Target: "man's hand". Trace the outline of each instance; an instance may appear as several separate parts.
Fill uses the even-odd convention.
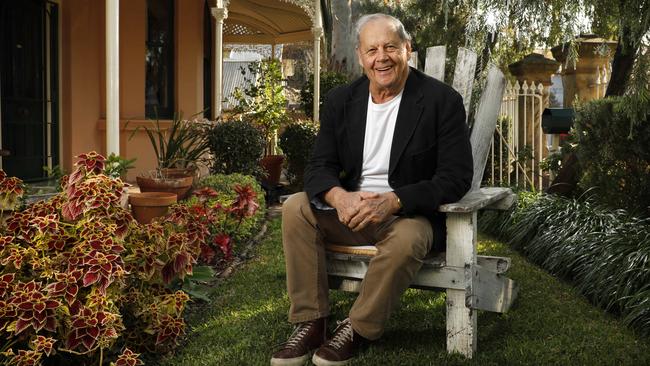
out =
[[[394,192],[386,192],[374,197],[364,198],[358,212],[346,225],[353,231],[359,231],[371,224],[376,224],[384,221],[401,209],[400,205],[396,195]]]
[[[340,221],[354,231],[358,231],[373,223],[379,223],[385,220],[392,215],[399,211],[400,207],[397,197],[394,192],[379,193],[363,191],[352,192],[348,192],[339,187],[334,187],[325,194],[324,199],[328,204],[336,209]]]
[[[327,192],[323,197],[326,203],[333,207],[337,210],[339,221],[349,227],[350,220],[358,214],[362,208],[363,200],[377,198],[380,196],[378,193],[362,191],[349,192],[339,187],[334,187]]]

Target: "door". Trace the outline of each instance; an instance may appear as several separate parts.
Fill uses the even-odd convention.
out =
[[[0,6],[0,127],[2,156],[0,166],[8,175],[17,176],[26,181],[37,181],[46,177],[44,167],[58,164],[58,5],[44,0],[2,0]]]

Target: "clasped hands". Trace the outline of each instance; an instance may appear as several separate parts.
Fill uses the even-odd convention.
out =
[[[379,223],[385,220],[400,210],[400,205],[395,192],[390,192],[380,193],[364,191],[349,192],[340,187],[334,187],[327,192],[324,197],[326,202],[337,210],[338,217],[341,222],[353,231],[359,231],[371,224]]]

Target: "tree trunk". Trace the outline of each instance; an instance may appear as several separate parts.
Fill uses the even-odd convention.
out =
[[[624,94],[626,86],[630,78],[633,67],[634,66],[635,56],[638,50],[638,46],[634,47],[634,42],[631,38],[630,30],[628,26],[624,26],[622,30],[622,35],[619,39],[613,60],[611,77],[606,91],[605,96],[619,96]]]
[[[580,167],[576,152],[571,152],[562,160],[562,167],[553,181],[546,191],[546,193],[559,195],[567,197],[571,196],[573,192],[574,192],[580,177]]]
[[[330,70],[344,73],[353,78],[360,75],[355,49],[356,41],[354,33],[354,12],[358,7],[358,0],[331,0],[332,30],[331,51],[329,61],[329,68]]]

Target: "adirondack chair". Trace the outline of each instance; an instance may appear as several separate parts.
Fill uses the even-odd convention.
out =
[[[426,258],[411,287],[429,290],[446,291],[447,352],[458,352],[471,359],[477,347],[477,310],[482,310],[503,313],[509,309],[517,294],[517,285],[504,275],[511,263],[509,258],[477,255],[477,211],[482,208],[507,209],[515,202],[515,196],[509,188],[480,188],[481,182],[496,124],[497,117],[505,85],[504,76],[498,68],[491,64],[488,71],[486,87],[478,104],[475,122],[470,135],[474,162],[474,172],[471,190],[458,202],[439,206],[439,211],[447,214],[447,252]],[[345,246],[330,244],[326,246],[329,282],[330,288],[358,292],[359,286],[376,251],[375,246]],[[463,96],[465,108],[469,109],[477,56],[472,50],[460,48],[458,54],[453,83],[453,87]],[[446,53],[446,46],[428,47],[425,72],[443,82]]]

